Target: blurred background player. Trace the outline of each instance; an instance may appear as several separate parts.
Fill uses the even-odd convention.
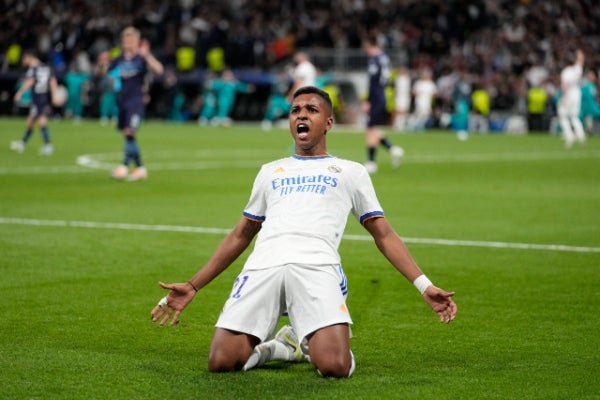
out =
[[[583,126],[579,117],[581,105],[581,82],[585,57],[582,51],[578,49],[575,56],[575,63],[566,67],[561,71],[560,78],[562,94],[558,102],[557,111],[559,121],[566,147],[570,148],[575,141],[579,141],[581,143],[585,142],[585,134]]]
[[[293,84],[288,94],[288,102],[291,102],[292,95],[300,88],[306,86],[316,86],[317,82],[316,83],[318,71],[312,63],[308,54],[304,52],[297,52],[294,56],[294,60],[295,66],[292,74],[293,80]]]
[[[80,122],[82,118],[85,104],[89,98],[89,91],[91,87],[90,83],[92,76],[91,74],[92,68],[87,52],[80,48],[77,48],[72,59],[68,64],[68,68],[63,78],[67,93],[67,100],[65,106],[65,116],[72,119],[76,123]]]
[[[53,154],[53,147],[51,143],[47,115],[50,110],[50,99],[54,105],[60,102],[56,95],[57,87],[57,81],[50,67],[41,62],[41,61],[33,51],[27,51],[23,53],[22,63],[27,69],[25,79],[22,85],[14,95],[14,102],[19,103],[23,94],[31,90],[32,97],[26,124],[26,129],[21,140],[11,142],[11,149],[21,153],[25,150],[26,145],[32,134],[36,121],[41,131],[44,143],[43,147],[39,151],[39,155],[49,155]]]
[[[144,92],[145,78],[148,70],[158,75],[162,75],[165,67],[154,57],[150,51],[149,43],[145,40],[141,40],[140,32],[135,27],[126,27],[121,34],[121,40],[122,54],[111,61],[108,52],[102,53],[99,58],[99,67],[102,73],[107,73],[116,69],[121,82],[121,87],[117,97],[117,101],[119,109],[118,122],[118,129],[122,131],[125,138],[124,158],[122,163],[112,172],[112,177],[118,180],[128,179],[133,180],[147,179],[148,173],[142,162],[140,151],[136,139],[136,134],[143,116],[145,107],[144,98]],[[129,176],[129,163],[134,163],[135,167]]]
[[[264,117],[261,123],[262,130],[267,130],[271,129],[274,122],[279,118],[286,116],[289,112],[290,108],[290,104],[287,98],[287,94],[289,93],[292,82],[291,76],[284,70],[280,70],[271,83],[271,92],[267,102],[267,106]]]
[[[597,72],[593,69],[588,69],[585,74],[581,87],[581,102],[580,119],[584,125],[584,129],[589,133],[594,133],[597,129],[597,124],[600,117],[600,105],[597,100],[598,91],[597,88]]]
[[[255,86],[238,81],[231,69],[226,69],[221,73],[221,77],[210,81],[207,85],[207,90],[202,111],[199,120],[199,125],[205,125],[210,121],[211,125],[216,126],[230,126],[232,122],[230,115],[234,106],[237,92],[248,93],[255,91]],[[211,100],[211,92],[214,97]]]
[[[401,66],[398,70],[396,78],[394,82],[395,101],[395,105],[394,128],[398,131],[404,131],[408,129],[408,117],[410,112],[411,102],[411,81],[410,70],[405,66]]]
[[[412,117],[411,128],[418,131],[425,129],[432,115],[432,108],[435,96],[437,95],[437,87],[432,78],[432,71],[428,68],[423,68],[420,73],[420,77],[415,82],[412,89],[412,93],[414,97],[415,109]]]
[[[106,125],[118,117],[119,109],[117,101],[117,95],[121,87],[121,80],[118,74],[118,70],[114,69],[101,77],[99,81],[99,91],[100,95],[99,102],[99,109],[100,125]]]
[[[380,126],[385,124],[387,116],[386,103],[385,88],[390,76],[390,61],[388,57],[381,49],[377,41],[377,36],[373,35],[369,35],[363,42],[363,48],[368,56],[368,96],[363,108],[368,117],[366,131],[367,153],[367,161],[365,164],[367,171],[371,174],[375,173],[378,169],[376,159],[377,147],[381,145],[388,150],[392,158],[392,167],[397,168],[400,164],[404,153],[403,149],[397,146],[393,146],[389,139],[386,138]]]

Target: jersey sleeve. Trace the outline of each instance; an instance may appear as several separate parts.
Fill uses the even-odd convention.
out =
[[[383,217],[384,213],[378,199],[370,177],[365,168],[361,165],[357,166],[356,179],[356,184],[352,196],[352,212],[356,219],[362,224],[363,224],[365,220],[376,217]]]
[[[264,221],[266,214],[266,197],[265,190],[263,190],[265,179],[264,166],[263,166],[256,177],[253,185],[248,203],[244,209],[243,214],[247,218],[256,221]]]
[[[36,71],[35,68],[30,67],[30,68],[27,69],[25,76],[27,78],[35,78]]]

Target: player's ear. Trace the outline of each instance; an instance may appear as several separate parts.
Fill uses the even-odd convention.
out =
[[[332,129],[334,124],[334,122],[333,117],[328,117],[326,123],[326,128],[325,133],[326,133]]]

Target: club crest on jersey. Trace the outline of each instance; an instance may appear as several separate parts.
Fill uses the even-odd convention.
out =
[[[340,167],[336,165],[330,165],[327,170],[333,173],[341,173],[342,171],[341,167]]]

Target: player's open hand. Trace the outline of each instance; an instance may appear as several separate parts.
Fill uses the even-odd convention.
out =
[[[145,58],[150,54],[150,42],[146,39],[141,39],[138,51],[141,56]]]
[[[434,286],[429,286],[423,294],[424,299],[439,316],[440,322],[445,323],[449,323],[454,320],[457,313],[457,306],[452,299],[452,297],[456,292],[447,292]]]
[[[166,284],[160,281],[159,284],[163,289],[171,290],[169,294],[161,299],[151,312],[151,318],[152,322],[159,322],[160,327],[164,325],[171,319],[170,326],[176,325],[179,321],[179,317],[184,308],[189,304],[196,294],[196,290],[188,283],[182,283]]]

